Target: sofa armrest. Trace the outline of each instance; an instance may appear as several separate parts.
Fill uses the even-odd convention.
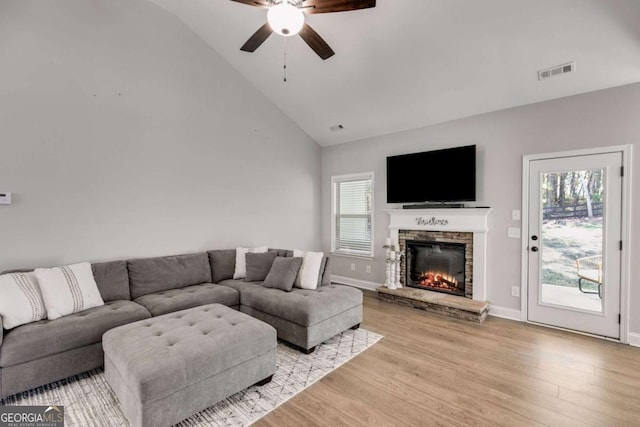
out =
[[[1,315],[0,318],[0,345],[2,344],[3,338],[3,333],[4,329],[3,328],[3,323]]]

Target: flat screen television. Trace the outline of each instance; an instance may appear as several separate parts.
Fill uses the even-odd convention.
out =
[[[387,203],[455,202],[476,201],[476,145],[469,145],[451,148],[392,156],[387,157]]]

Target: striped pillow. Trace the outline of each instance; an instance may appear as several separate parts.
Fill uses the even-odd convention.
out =
[[[27,273],[13,273],[0,275],[0,314],[4,329],[11,329],[21,325],[41,320],[47,318],[47,313],[35,274],[32,271]]]
[[[97,286],[90,264],[86,262],[71,265],[49,268],[37,268],[35,272],[47,311],[47,319],[52,320],[95,307],[105,305]]]

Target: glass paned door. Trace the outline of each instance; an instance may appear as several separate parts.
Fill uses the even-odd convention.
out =
[[[536,322],[619,339],[620,287],[620,237],[622,182],[620,174],[622,163],[622,153],[601,154],[536,160],[529,162],[528,311],[528,320]]]
[[[541,279],[541,301],[546,304],[563,306],[588,311],[602,312],[602,272],[603,230],[604,169],[596,169],[541,173],[542,218],[540,235]]]

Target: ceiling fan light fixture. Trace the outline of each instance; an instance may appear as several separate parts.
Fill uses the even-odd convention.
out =
[[[267,20],[273,31],[283,36],[288,37],[298,34],[304,25],[304,15],[302,11],[285,0],[269,9],[267,15]]]

